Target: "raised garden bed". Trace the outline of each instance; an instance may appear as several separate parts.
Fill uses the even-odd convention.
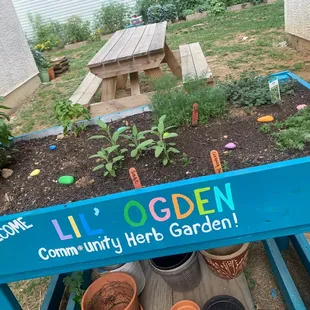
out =
[[[185,126],[178,130],[179,135],[174,141],[181,153],[176,159],[176,164],[165,167],[159,161],[155,160],[153,153],[147,154],[138,161],[127,159],[123,168],[119,172],[117,178],[104,178],[102,172],[92,172],[92,168],[96,166],[95,160],[88,158],[104,147],[104,140],[87,140],[91,136],[101,134],[98,126],[91,126],[77,138],[67,137],[58,141],[56,135],[33,140],[16,142],[15,147],[17,151],[14,155],[14,162],[10,167],[15,173],[7,180],[1,180],[2,184],[0,192],[1,215],[15,213],[95,197],[132,189],[132,185],[129,179],[128,169],[134,166],[139,173],[143,187],[206,175],[214,174],[209,154],[211,150],[218,150],[225,170],[233,170],[296,158],[310,155],[310,146],[306,145],[303,151],[279,151],[275,145],[274,138],[270,135],[260,132],[261,124],[256,122],[257,118],[264,115],[272,115],[278,121],[282,121],[296,113],[296,106],[310,103],[310,91],[301,86],[296,89],[295,95],[288,95],[283,98],[283,103],[256,108],[248,115],[243,108],[234,108],[228,116],[222,119],[211,120],[208,125],[195,127]],[[148,130],[153,124],[152,113],[148,112],[111,123],[112,131],[126,124],[138,126],[138,130]],[[56,180],[63,175],[73,175],[76,180],[75,184],[69,187],[59,185]],[[236,150],[228,152],[224,147],[228,142],[233,142],[237,144]],[[29,174],[35,169],[40,169],[41,173],[36,177],[29,178]],[[57,149],[53,152],[49,150],[49,145],[56,145]],[[183,159],[183,152],[188,156]]]

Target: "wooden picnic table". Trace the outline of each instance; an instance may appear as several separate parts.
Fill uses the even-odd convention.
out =
[[[139,76],[139,72],[144,71],[148,77],[159,77],[162,73],[160,67],[161,63],[165,62],[176,76],[182,77],[181,67],[178,62],[175,56],[166,43],[166,36],[167,22],[163,22],[117,31],[92,59],[88,64],[90,71],[97,76],[103,79],[102,86],[102,92],[101,101],[103,102],[115,99],[117,89],[121,89],[126,87],[128,76],[130,76],[131,91],[131,95],[140,95]]]

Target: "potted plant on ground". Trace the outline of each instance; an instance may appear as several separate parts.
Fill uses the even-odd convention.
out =
[[[43,54],[43,53],[33,48],[31,48],[32,53],[38,69],[39,70],[40,78],[42,83],[46,83],[49,82],[49,73],[48,71],[49,67],[49,63]]]

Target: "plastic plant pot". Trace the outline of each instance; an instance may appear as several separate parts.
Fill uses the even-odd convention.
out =
[[[181,292],[187,292],[192,290],[196,288],[199,284],[201,280],[201,273],[199,261],[197,252],[189,253],[177,255],[163,257],[150,260],[151,267],[155,273],[161,276],[163,279],[173,290]]]
[[[188,300],[184,300],[182,301],[181,301],[172,306],[171,310],[200,310],[200,308],[197,304],[192,301]]]
[[[225,295],[219,295],[212,298],[203,306],[202,310],[245,310],[245,308],[241,302],[237,299],[231,296]]]
[[[39,73],[40,77],[42,83],[45,83],[49,82],[49,76],[48,69],[41,69]]]

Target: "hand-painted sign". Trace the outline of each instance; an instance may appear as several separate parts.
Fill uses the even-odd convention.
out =
[[[310,166],[310,158],[296,160],[171,183],[97,198],[24,213],[0,217],[0,249],[1,253],[0,276],[0,284],[22,279],[91,268],[111,264],[216,247],[245,242],[299,233],[310,230],[310,210],[309,206],[310,188],[309,178]]]

